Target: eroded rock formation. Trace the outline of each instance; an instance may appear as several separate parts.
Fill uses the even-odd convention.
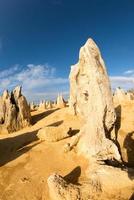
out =
[[[133,193],[134,182],[130,179],[129,178],[127,172],[119,169],[108,166],[96,165],[98,166],[92,166],[93,168],[90,167],[90,171],[88,173],[88,177],[86,181],[82,181],[80,185],[76,184],[69,183],[65,178],[55,173],[50,176],[47,181],[48,183],[50,198],[53,200],[99,200],[97,199],[104,200],[117,200],[122,199],[127,200]],[[118,179],[116,178],[119,177]]]
[[[36,108],[36,104],[35,106],[34,102],[31,102],[29,106],[30,106],[30,111],[34,111]]]
[[[46,107],[46,102],[45,101],[41,101],[39,105],[39,106],[38,110],[41,111],[46,110],[47,106]]]
[[[62,95],[60,94],[59,93],[57,99],[56,103],[57,101],[56,107],[59,108],[64,108],[66,106],[65,101]]]
[[[112,95],[109,78],[107,74],[106,68],[100,52],[96,44],[92,39],[88,39],[86,43],[80,50],[79,58],[79,62],[71,68],[70,76],[70,108],[74,114],[80,113],[86,120],[85,127],[81,128],[80,138],[78,146],[79,152],[81,152],[86,156],[95,156],[100,159],[111,159],[116,158],[114,159],[120,160],[120,156],[118,150],[116,146],[110,139],[110,133],[114,125],[116,118],[114,107],[112,99]]]
[[[0,132],[5,132],[10,133],[16,131],[29,125],[30,125],[31,121],[30,109],[26,99],[22,94],[21,92],[21,88],[22,87],[18,86],[10,93],[6,90],[0,98]]]
[[[61,126],[51,126],[45,127],[39,130],[37,136],[41,141],[56,142],[65,138],[69,137],[71,134],[72,129],[67,126],[63,125],[59,125]]]
[[[46,104],[46,108],[48,109],[52,109],[53,107],[52,101],[47,101]]]
[[[74,149],[88,158],[89,166],[86,171],[86,180],[80,182],[80,185],[75,185],[71,183],[67,182],[66,178],[56,174],[51,175],[48,179],[48,183],[49,191],[51,199],[56,200],[70,199],[79,200],[88,200],[90,199],[95,200],[99,199],[101,200],[108,199],[113,200],[124,199],[128,199],[132,195],[133,191],[134,184],[133,179],[133,170],[130,169],[123,166],[121,162],[121,157],[118,149],[116,145],[114,140],[111,139],[111,131],[112,131],[116,121],[116,116],[113,103],[113,99],[110,84],[105,65],[100,52],[97,46],[92,39],[89,39],[84,46],[80,49],[79,62],[75,65],[71,67],[70,77],[70,98],[69,103],[70,109],[73,114],[79,114],[85,118],[85,125],[81,129],[79,133],[71,138],[70,143],[65,144],[65,152],[70,151],[74,145],[78,147]],[[119,168],[112,167],[117,165]],[[118,180],[117,177],[121,177]]]
[[[113,100],[114,98],[114,103],[117,104],[121,104],[119,105],[130,102],[134,100],[134,94],[131,92],[126,92],[122,89],[120,88],[116,88],[115,92],[114,93]]]

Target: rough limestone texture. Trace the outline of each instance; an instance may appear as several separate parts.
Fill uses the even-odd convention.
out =
[[[78,200],[82,199],[80,197],[80,191],[78,187],[73,185],[74,184],[68,184],[60,175],[56,174],[52,174],[48,179],[48,181],[49,193],[52,200]]]
[[[70,108],[74,114],[80,113],[86,120],[86,123],[84,127],[81,131],[80,139],[78,145],[78,150],[86,156],[95,156],[100,159],[115,159],[120,160],[120,155],[117,147],[110,139],[110,133],[115,123],[116,117],[112,97],[112,95],[109,78],[107,74],[106,68],[99,49],[95,43],[92,39],[88,39],[85,45],[80,49],[79,58],[79,62],[75,65],[71,67],[70,78]]]
[[[97,165],[95,166],[90,166],[89,171],[87,171],[88,175],[88,178],[82,181],[79,185],[75,185],[70,183],[65,180],[65,178],[55,173],[51,175],[50,176],[47,181],[48,183],[50,198],[53,200],[105,200],[120,200],[118,199],[128,200],[131,196],[133,193],[134,185],[133,176],[129,177],[129,174],[127,170],[130,170],[132,175],[134,175],[134,170],[130,169],[123,170],[116,168],[108,166],[101,165]],[[116,178],[119,177],[118,179]]]
[[[0,133],[5,133],[3,132],[10,133],[16,131],[27,126],[31,124],[31,120],[30,109],[26,99],[22,94],[21,92],[21,88],[22,87],[18,86],[10,93],[6,90],[0,98]]]
[[[114,200],[128,200],[133,195],[134,187],[134,170],[129,168],[116,168],[108,165],[116,164],[122,166],[120,162],[120,155],[117,147],[111,139],[111,132],[114,126],[116,119],[109,79],[106,70],[104,62],[102,59],[100,52],[97,46],[91,38],[86,43],[80,50],[79,62],[71,68],[70,76],[70,98],[69,103],[70,109],[73,114],[81,114],[84,118],[86,122],[84,126],[81,129],[79,133],[71,138],[71,142],[66,144],[65,149],[66,152],[72,149],[72,147],[77,145],[78,152],[83,153],[84,156],[88,158],[89,163],[89,167],[86,171],[86,178],[80,182],[80,185],[74,185],[66,181],[66,179],[61,176],[57,174],[52,174],[48,179],[48,184],[50,196],[52,200],[107,200],[105,199]]]
[[[59,108],[64,108],[66,106],[65,101],[62,95],[63,94],[58,94],[57,101],[56,100],[57,104],[56,107]]]
[[[70,129],[68,126],[62,125],[60,126],[51,126],[45,127],[39,130],[37,136],[41,141],[56,142],[65,138],[69,137],[70,135],[71,130]]]

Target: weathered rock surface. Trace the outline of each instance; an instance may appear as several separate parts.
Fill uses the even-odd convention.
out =
[[[114,159],[120,160],[120,154],[118,153],[118,149],[116,145],[110,140],[110,133],[114,125],[116,118],[112,97],[112,94],[110,86],[110,82],[107,73],[105,65],[100,52],[96,44],[92,39],[88,39],[85,45],[80,49],[79,60],[77,64],[72,67],[70,74],[70,108],[74,114],[80,113],[86,119],[86,123],[84,128],[82,128],[81,133],[80,139],[78,145],[79,152],[81,152],[86,156],[95,156],[100,159],[111,159],[116,158]]]
[[[62,177],[57,174],[55,174],[51,175],[48,179],[48,183],[50,196],[52,200],[78,200],[82,199],[80,197],[80,191],[78,187],[73,185],[74,184],[68,184]]]
[[[92,166],[92,167],[88,173],[88,178],[79,185],[75,185],[67,182],[63,177],[57,174],[56,173],[51,175],[48,179],[48,181],[49,193],[52,200],[91,200],[99,200],[97,199],[104,200],[108,199],[113,200],[120,200],[118,199],[128,200],[131,196],[133,193],[134,185],[133,176],[129,177],[127,170],[122,170],[120,169],[107,166],[95,165],[97,166]],[[132,170],[131,173],[134,173],[134,170]],[[114,173],[114,178],[113,176]],[[118,179],[116,178],[119,177]]]
[[[39,130],[37,136],[39,139],[43,141],[54,142],[61,140],[70,136],[70,133],[71,131],[69,127],[61,125],[62,126],[51,126],[45,127]]]
[[[66,106],[65,101],[62,95],[58,94],[57,100],[56,103],[57,101],[56,107],[59,108],[64,108]]]
[[[30,109],[26,99],[22,94],[21,92],[21,88],[22,87],[18,86],[10,93],[8,91],[4,91],[3,95],[0,98],[0,132],[6,132],[10,133],[16,131],[29,125],[30,125],[31,121]]]

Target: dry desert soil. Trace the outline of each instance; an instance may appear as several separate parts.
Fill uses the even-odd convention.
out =
[[[87,160],[81,156],[76,154],[76,150],[75,149],[65,154],[63,146],[72,138],[67,138],[57,142],[52,143],[38,140],[37,135],[38,130],[43,127],[48,125],[53,126],[59,126],[63,124],[69,128],[71,127],[74,132],[78,132],[84,122],[79,116],[74,116],[70,115],[67,107],[62,109],[54,109],[40,112],[36,111],[32,112],[32,117],[33,125],[18,132],[7,135],[0,135],[0,200],[49,200],[49,196],[47,184],[47,180],[50,175],[54,172],[56,172],[64,177],[72,183],[79,184],[86,179],[85,173],[87,168],[89,164]],[[134,104],[130,104],[124,105],[122,109],[121,119],[121,123],[119,129],[119,137],[123,138],[127,136],[127,134],[134,131]]]

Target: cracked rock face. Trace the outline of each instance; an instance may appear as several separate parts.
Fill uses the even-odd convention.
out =
[[[112,95],[109,78],[106,69],[105,65],[98,47],[92,39],[88,39],[86,43],[80,50],[78,63],[76,65],[72,66],[69,78],[70,78],[70,108],[74,114],[80,113],[86,120],[86,125],[81,131],[81,135],[80,140],[78,146],[79,151],[83,153],[87,156],[88,155],[96,156],[101,159],[105,158],[114,158],[120,161],[120,156],[118,150],[116,146],[110,139],[110,132],[114,125],[116,118],[112,97]]]
[[[6,131],[4,132],[10,133],[16,131],[29,125],[30,125],[31,121],[30,109],[26,99],[22,94],[21,92],[21,88],[22,87],[18,86],[10,93],[8,91],[4,91],[3,95],[0,98],[0,128],[1,132]]]

